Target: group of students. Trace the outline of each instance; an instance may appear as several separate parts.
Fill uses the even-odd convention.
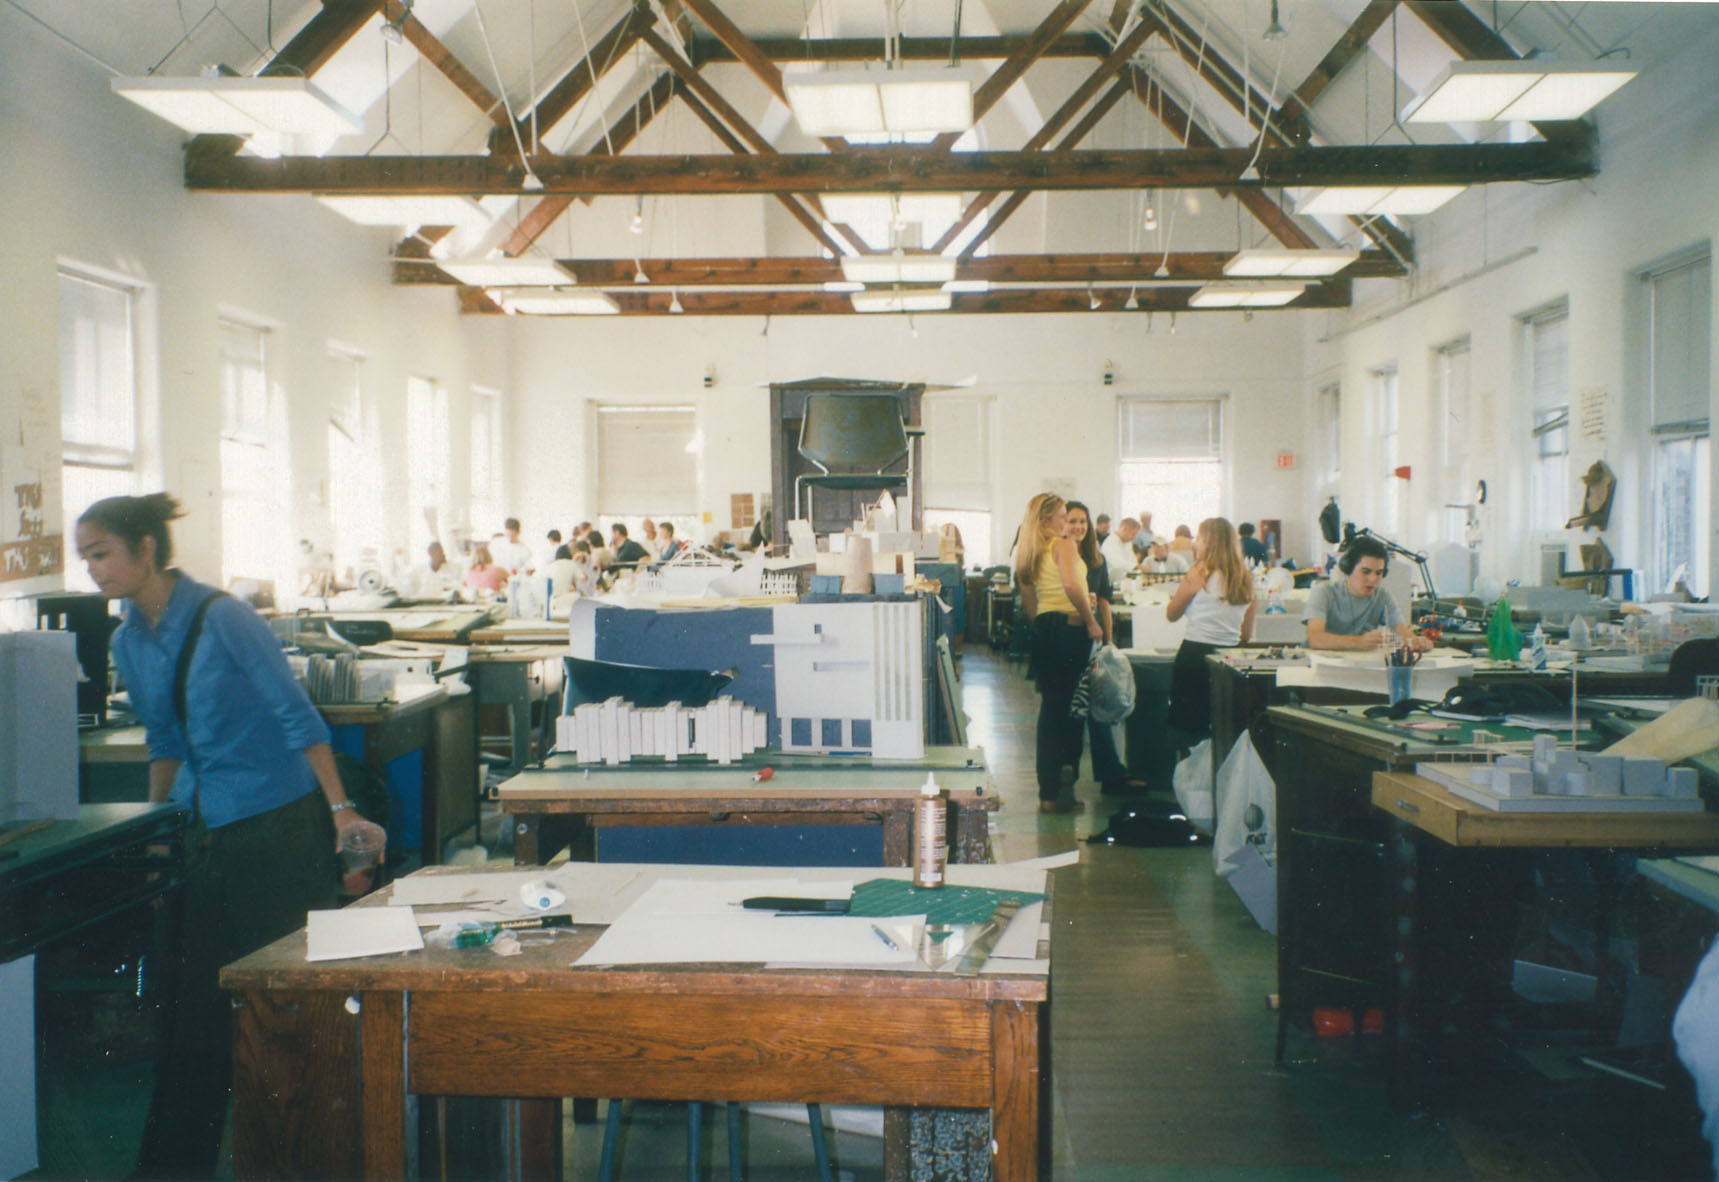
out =
[[[1098,643],[1113,643],[1110,602],[1115,565],[1101,551],[1085,505],[1043,492],[1030,500],[1018,536],[1014,569],[1024,614],[1031,630],[1030,663],[1041,698],[1036,734],[1035,765],[1041,812],[1071,812],[1085,731],[1092,731],[1093,773],[1104,791],[1143,791],[1146,785],[1127,777],[1108,727],[1088,724],[1069,711],[1082,673]],[[1169,621],[1187,620],[1186,632],[1172,665],[1169,723],[1189,747],[1210,729],[1210,681],[1204,658],[1216,650],[1245,643],[1251,638],[1256,607],[1254,582],[1243,532],[1220,516],[1203,520],[1191,540],[1189,565],[1165,609]],[[1315,586],[1304,614],[1310,648],[1363,649],[1396,641],[1424,652],[1432,643],[1413,633],[1392,597],[1379,587],[1388,567],[1389,553],[1374,539],[1362,535],[1347,545],[1337,565],[1344,579]],[[1132,518],[1123,521],[1108,549],[1130,544],[1141,525]]]
[[[667,562],[684,549],[686,544],[675,536],[673,523],[644,520],[642,541],[633,539],[626,524],[613,524],[608,542],[589,520],[578,524],[567,542],[559,529],[549,529],[542,550],[535,553],[520,537],[521,527],[518,518],[508,517],[503,531],[472,548],[469,565],[458,577],[448,564],[445,547],[439,540],[429,543],[425,561],[405,577],[409,598],[440,598],[459,585],[475,593],[500,594],[514,575],[533,574],[546,577],[555,595],[571,590],[589,595],[607,585],[618,571]]]

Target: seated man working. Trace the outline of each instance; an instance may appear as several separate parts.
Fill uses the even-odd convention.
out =
[[[1308,646],[1317,650],[1355,650],[1381,647],[1385,639],[1380,629],[1388,629],[1418,652],[1432,649],[1432,642],[1413,633],[1390,593],[1379,588],[1388,568],[1388,552],[1381,542],[1369,537],[1356,537],[1344,547],[1337,568],[1344,578],[1316,584],[1310,591],[1304,615]]]

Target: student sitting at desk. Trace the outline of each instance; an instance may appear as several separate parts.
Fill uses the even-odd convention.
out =
[[[426,548],[426,561],[409,568],[400,581],[402,585],[396,588],[405,599],[446,600],[452,589],[458,585],[457,572],[448,564],[444,547],[440,541],[431,541]]]
[[[495,563],[489,549],[483,545],[478,545],[473,552],[472,563],[464,578],[464,585],[469,589],[476,591],[487,591],[492,594],[499,593],[506,585],[509,576],[507,571]]]
[[[1329,650],[1362,650],[1381,647],[1384,642],[1383,629],[1388,629],[1418,653],[1432,649],[1432,642],[1413,633],[1390,593],[1379,588],[1388,568],[1389,553],[1380,541],[1370,537],[1358,536],[1344,546],[1336,566],[1344,578],[1317,584],[1310,590],[1304,615],[1309,648]]]
[[[611,527],[611,544],[613,551],[612,566],[623,566],[634,567],[651,561],[651,555],[644,545],[630,538],[628,528],[623,523],[617,523]]]
[[[112,654],[148,736],[150,802],[171,799],[191,811],[182,922],[172,989],[162,1013],[153,1097],[134,1178],[208,1178],[215,1169],[232,1081],[232,1010],[217,981],[221,967],[305,925],[307,911],[335,905],[337,831],[362,820],[342,788],[329,742],[331,733],[287,664],[278,640],[253,609],[166,566],[173,553],[168,523],[180,515],[175,499],[162,493],[140,497],[109,497],[90,506],[75,526],[78,551],[102,595],[125,600],[124,621],[112,638]]]

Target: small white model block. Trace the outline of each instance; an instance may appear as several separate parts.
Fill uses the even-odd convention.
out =
[[[1667,771],[1667,795],[1674,798],[1691,799],[1697,797],[1699,776],[1695,768],[1672,768]]]
[[[1593,791],[1595,795],[1618,795],[1622,792],[1621,782],[1623,757],[1614,755],[1596,754],[1588,757],[1586,761],[1593,779]]]
[[[1624,757],[1622,764],[1622,776],[1623,794],[1634,796],[1663,795],[1665,776],[1664,766],[1660,761],[1648,758]]]
[[[581,763],[604,763],[613,767],[639,757],[657,757],[671,762],[687,755],[701,755],[721,764],[732,763],[767,743],[767,715],[730,698],[722,698],[700,708],[686,708],[675,702],[659,708],[636,709],[618,697],[599,703],[584,703],[557,719],[556,737],[559,750],[576,754]]]
[[[1530,769],[1505,769],[1490,780],[1492,790],[1496,795],[1512,797],[1525,797],[1534,795],[1534,775]]]

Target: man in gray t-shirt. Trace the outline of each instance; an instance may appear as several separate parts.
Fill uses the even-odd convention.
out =
[[[1419,652],[1431,649],[1431,641],[1413,634],[1391,595],[1379,587],[1388,567],[1388,551],[1373,538],[1361,537],[1346,546],[1339,564],[1343,579],[1317,584],[1312,588],[1303,617],[1307,630],[1307,641],[1310,648],[1331,650],[1376,648],[1382,645],[1381,628],[1386,628]]]

